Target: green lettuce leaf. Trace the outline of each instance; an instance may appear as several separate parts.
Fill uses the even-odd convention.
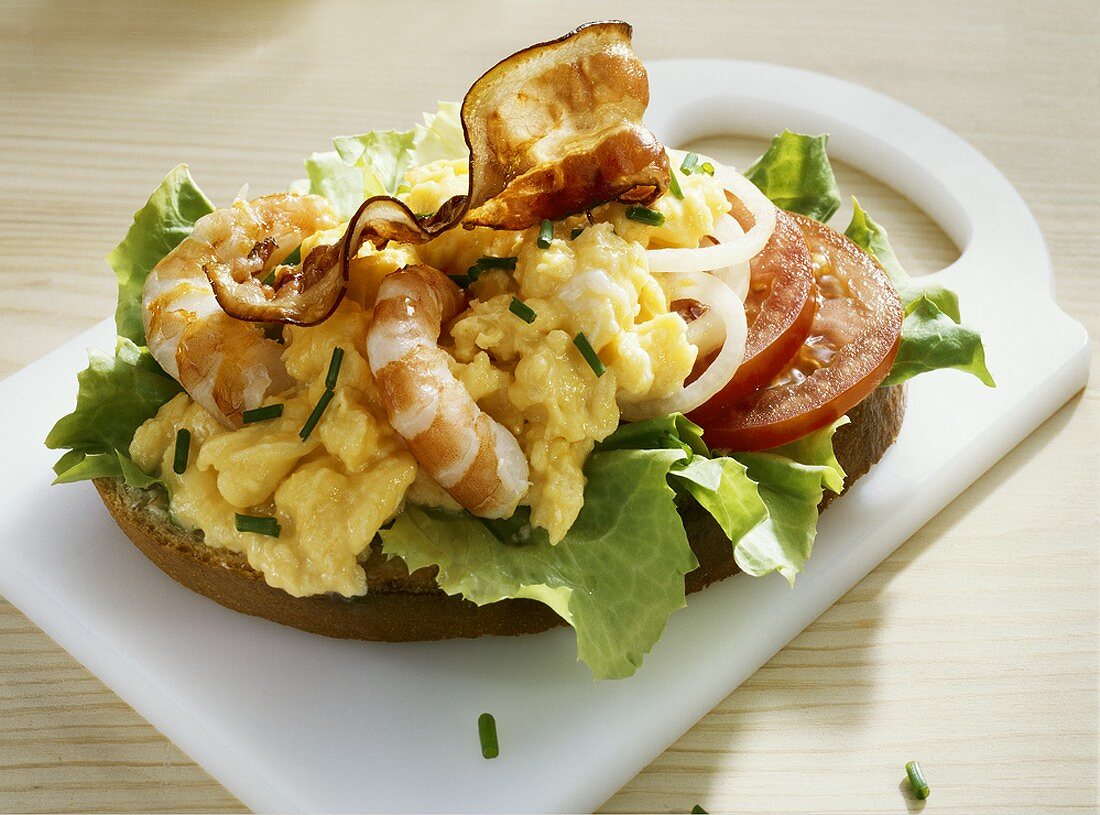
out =
[[[746,468],[748,477],[758,485],[759,496],[766,508],[766,517],[736,542],[734,553],[739,569],[757,577],[776,570],[792,584],[810,555],[816,534],[818,507],[825,488],[837,493],[842,491],[845,474],[833,452],[832,439],[837,428],[848,422],[847,416],[835,423],[787,445],[763,452],[734,454],[734,458]]]
[[[683,449],[690,454],[709,455],[709,450],[703,439],[703,429],[682,414],[676,413],[621,425],[615,432],[596,445],[595,451],[604,451],[620,449]]]
[[[957,294],[933,281],[913,280],[899,262],[888,239],[887,231],[864,211],[855,196],[852,196],[853,212],[851,221],[845,232],[847,237],[874,257],[884,269],[899,293],[904,304],[908,304],[925,296],[956,323],[961,319]]]
[[[782,209],[806,215],[826,223],[839,207],[841,199],[838,186],[826,153],[827,134],[814,136],[785,131],[775,136],[769,149],[745,171],[745,175],[774,203]]]
[[[135,465],[128,456],[118,451],[103,453],[88,453],[78,450],[73,450],[65,454],[54,467],[56,476],[54,484],[71,483],[103,477],[122,477],[129,486],[143,488],[162,482],[155,477],[147,474]]]
[[[699,565],[689,545],[667,479],[669,468],[688,454],[678,449],[641,450],[619,449],[592,454],[586,465],[587,484],[584,507],[564,540],[552,547],[543,530],[526,525],[523,510],[507,522],[484,522],[471,516],[409,506],[381,536],[385,552],[402,557],[411,569],[432,565],[439,566],[438,584],[449,594],[459,594],[480,605],[520,596],[545,602],[576,629],[579,658],[588,664],[596,678],[620,678],[632,675],[660,636],[671,613],[685,605],[684,576]]]
[[[125,238],[106,258],[116,275],[119,289],[115,316],[118,334],[140,346],[146,344],[141,312],[141,294],[146,279],[153,267],[191,232],[197,219],[213,211],[214,207],[194,182],[186,165],[180,164],[171,170],[150,197],[144,207],[137,212]]]
[[[544,531],[530,526],[525,507],[507,521],[487,521],[468,515],[410,506],[381,534],[384,552],[402,557],[412,569],[438,565],[440,586],[450,594],[459,594],[480,605],[508,598],[533,598],[551,607],[576,630],[579,656],[599,679],[630,676],[659,637],[670,614],[684,605],[683,576],[697,566],[674,503],[673,483],[712,514],[731,541],[739,566],[752,576],[778,570],[790,581],[801,570],[812,546],[823,488],[841,491],[844,475],[832,451],[832,434],[842,421],[777,450],[734,457],[709,457],[698,427],[679,414],[624,425],[598,445],[586,464],[587,485],[581,514],[562,542],[552,547]]]
[[[683,487],[701,507],[712,516],[732,543],[739,545],[749,531],[766,521],[769,509],[762,499],[757,484],[749,477],[746,466],[731,457],[706,458],[702,456],[696,456],[681,466],[675,465],[670,474],[674,482]]]
[[[395,195],[411,160],[415,131],[381,130],[353,136],[338,136],[333,141],[337,152],[346,165],[360,169],[362,173],[364,199],[376,195]]]
[[[777,570],[792,582],[808,559],[816,532],[817,508],[825,488],[839,494],[844,485],[844,472],[833,452],[832,439],[836,429],[848,422],[847,418],[781,447],[761,453],[709,457],[701,429],[684,416],[676,414],[621,426],[617,431],[597,446],[597,450],[629,448],[678,448],[684,450],[687,457],[672,464],[668,473],[672,483],[686,492],[717,521],[733,545],[735,558],[743,572],[757,577]]]
[[[979,332],[954,321],[929,297],[922,296],[906,304],[906,312],[902,326],[902,338],[897,356],[882,386],[899,384],[919,374],[939,369],[954,368],[973,375],[990,388],[997,385],[986,365],[984,347]]]
[[[397,195],[403,191],[402,183],[407,169],[443,159],[462,159],[469,155],[460,118],[460,105],[452,102],[440,102],[436,113],[424,113],[424,122],[407,131],[382,130],[349,136],[338,136],[334,140],[335,151],[312,154],[305,162],[308,179],[295,182],[289,187],[293,191],[306,191],[329,198],[342,219],[349,219],[365,199],[378,195]]]
[[[455,160],[468,158],[469,153],[461,120],[461,105],[455,102],[439,102],[436,114],[425,113],[423,117],[425,123],[416,125],[414,129],[414,144],[409,166],[418,166],[441,160]]]
[[[758,493],[756,484],[749,478],[743,465],[729,457],[711,458],[700,427],[679,413],[622,425],[610,436],[596,446],[596,451],[622,449],[682,449],[686,457],[673,463],[669,472],[672,483],[686,492],[703,508],[714,517],[731,541],[736,541],[766,517],[767,510]]]
[[[364,175],[362,170],[346,163],[335,150],[321,153],[314,153],[304,161],[309,179],[301,191],[323,196],[331,202],[341,220],[349,220],[365,199],[364,192]]]
[[[894,284],[901,298],[905,313],[898,355],[883,385],[898,384],[924,372],[946,368],[953,368],[972,374],[989,387],[995,387],[995,382],[986,365],[984,348],[979,332],[962,324],[957,295],[937,282],[911,278],[904,270],[891,247],[886,229],[875,222],[853,196],[853,214],[851,222],[845,232],[846,236],[878,260]]]
[[[155,480],[141,472],[130,460],[128,450],[135,431],[144,422],[156,414],[160,407],[181,391],[179,384],[163,373],[146,349],[138,347],[130,340],[120,336],[115,354],[111,355],[95,350],[89,351],[89,367],[77,375],[79,386],[76,409],[59,420],[50,431],[45,442],[49,449],[70,449],[55,466],[56,483],[65,483],[103,476],[124,476],[132,486],[147,486]]]

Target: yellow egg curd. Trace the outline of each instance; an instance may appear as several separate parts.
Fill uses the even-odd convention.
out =
[[[659,228],[629,220],[622,205],[611,205],[556,223],[549,248],[537,246],[538,228],[517,232],[455,228],[423,246],[366,247],[352,263],[347,297],[331,318],[314,327],[285,327],[283,361],[295,384],[265,402],[284,404],[282,416],[228,431],[183,393],[172,400],[138,430],[129,449],[136,464],[166,482],[172,518],[183,527],[202,530],[207,544],[242,553],[270,584],[297,596],[331,592],[353,597],[367,591],[361,560],[379,528],[401,510],[404,501],[457,508],[452,499],[423,473],[387,419],[367,363],[365,342],[378,285],[385,275],[410,263],[426,263],[450,275],[465,275],[481,256],[516,257],[515,271],[485,270],[470,286],[470,307],[447,326],[439,343],[453,355],[452,371],[482,408],[516,436],[530,463],[530,489],[523,503],[531,507],[531,520],[558,543],[568,531],[583,505],[585,460],[595,445],[619,426],[619,399],[664,398],[682,387],[697,354],[645,258],[648,247],[696,246],[729,208],[719,183],[705,174],[678,175],[683,198],[666,194],[652,206],[666,217]],[[467,191],[466,162],[445,160],[408,170],[401,194],[415,213],[431,213],[450,197]],[[325,378],[334,347],[345,349],[334,398],[306,441],[298,434],[325,389]],[[274,516],[282,527],[278,538],[236,530],[237,514]],[[178,429],[191,430],[190,464],[181,476],[171,468]],[[579,350],[575,338],[583,334],[606,370],[599,376]],[[306,239],[302,256],[319,243],[333,243],[343,235],[343,227]],[[530,324],[511,310],[516,298],[535,313]]]

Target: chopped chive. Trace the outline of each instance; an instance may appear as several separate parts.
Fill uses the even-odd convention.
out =
[[[696,803],[691,810],[691,815],[708,815],[709,812]]]
[[[660,226],[664,224],[665,216],[660,212],[641,206],[634,205],[627,207],[625,214],[628,219],[652,226]]]
[[[299,433],[300,437],[303,441],[307,440],[321,418],[330,401],[334,396],[334,391],[327,388],[313,409]]]
[[[578,237],[584,232],[585,228],[584,226],[578,226],[571,229],[570,240],[574,240]]]
[[[673,196],[679,200],[682,200],[684,196],[678,180],[676,174],[675,170],[670,168],[670,176],[669,189]]]
[[[262,281],[262,284],[266,286],[273,286],[276,278],[276,272],[278,267],[274,267],[271,271]]]
[[[191,437],[190,431],[186,428],[180,428],[177,432],[176,437],[173,462],[173,471],[177,474],[183,474],[187,467]]]
[[[280,536],[281,527],[276,518],[268,516],[251,516],[237,513],[234,518],[237,531],[254,533],[276,538]]]
[[[699,162],[699,156],[694,153],[688,153],[685,157],[680,168],[681,172],[686,175],[694,172]]]
[[[509,307],[509,311],[527,323],[530,324],[534,322],[537,316],[536,312],[524,302],[514,296]]]
[[[295,266],[301,263],[301,243],[281,262],[281,265],[290,266]]]
[[[582,331],[574,337],[574,344],[598,378],[607,370],[583,333]]]
[[[713,176],[715,172],[714,165],[710,162],[705,162],[700,166],[700,170],[708,175]]]
[[[516,267],[518,259],[517,257],[505,257],[482,256],[475,264],[474,268],[478,267],[482,270],[491,269],[497,269],[510,271],[514,271]]]
[[[242,415],[244,424],[248,424],[280,417],[283,413],[284,406],[282,403],[278,403],[250,410],[244,411]]]
[[[460,288],[468,288],[475,278],[468,275],[449,275],[450,279]]]
[[[537,241],[537,246],[542,249],[546,249],[550,247],[553,236],[553,224],[550,220],[544,219],[541,223],[539,235]]]
[[[499,753],[499,746],[495,720],[492,714],[486,712],[481,714],[478,719],[478,730],[483,758],[488,759],[492,759],[498,757]]]
[[[326,388],[330,390],[335,388],[341,365],[344,355],[344,351],[342,347],[334,347],[325,381]]]
[[[930,789],[923,776],[922,770],[918,761],[909,761],[905,766],[906,773],[911,787],[916,798],[920,800],[928,799],[930,793]]]
[[[467,273],[470,282],[476,281],[482,272],[492,269],[496,269],[508,271],[514,271],[516,267],[518,259],[517,257],[505,257],[483,256],[477,260],[474,264],[468,268]]]

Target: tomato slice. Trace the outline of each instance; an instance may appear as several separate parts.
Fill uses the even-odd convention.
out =
[[[877,262],[857,246],[828,226],[801,215],[788,214],[803,234],[809,249],[817,291],[817,307],[808,337],[782,371],[767,386],[747,396],[721,414],[701,421],[706,442],[713,447],[743,451],[769,449],[829,425],[865,398],[887,375],[898,350],[903,313],[899,296]]]
[[[775,228],[767,244],[750,262],[749,291],[745,301],[748,330],[743,361],[729,384],[689,415],[697,424],[721,416],[740,400],[772,380],[785,366],[809,335],[817,304],[813,295],[814,275],[806,242],[794,218],[780,209],[777,213]],[[746,230],[752,226],[752,214],[735,198],[731,196],[732,214]],[[713,355],[703,361],[702,370],[713,359]]]

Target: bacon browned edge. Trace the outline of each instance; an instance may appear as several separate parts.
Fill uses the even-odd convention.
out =
[[[346,288],[351,260],[367,240],[381,247],[390,241],[421,244],[456,226],[518,230],[576,213],[610,201],[645,205],[657,199],[668,186],[670,169],[664,147],[641,122],[649,100],[648,74],[631,49],[631,26],[621,20],[587,23],[560,38],[526,48],[501,61],[475,81],[463,100],[461,118],[469,155],[469,184],[467,194],[452,197],[432,216],[420,219],[402,202],[393,196],[375,196],[365,201],[350,220],[338,253],[315,250],[298,271],[283,277],[273,294],[257,280],[231,280],[213,268],[206,271],[222,308],[232,316],[245,320],[311,325],[323,321],[335,310]]]
[[[519,230],[540,223],[543,219],[556,220],[606,202],[617,201],[645,205],[659,198],[669,185],[669,163],[663,146],[641,122],[650,98],[645,68],[631,50],[631,25],[620,21],[586,23],[561,38],[529,47],[505,59],[481,76],[465,95],[461,111],[464,134],[470,155],[468,193],[451,198],[431,217],[418,219],[404,203],[388,195],[367,199],[350,221],[343,244],[343,266],[346,279],[350,261],[366,240],[380,246],[391,240],[421,244],[456,226]]]
[[[226,264],[206,264],[203,269],[214,290],[215,297],[225,313],[239,320],[307,326],[321,323],[334,312],[346,290],[346,278],[340,259],[340,245],[315,247],[299,266],[284,274],[269,287],[253,277],[240,282],[233,277],[231,267]],[[257,244],[254,253],[270,254],[270,250],[264,250],[261,244]]]

